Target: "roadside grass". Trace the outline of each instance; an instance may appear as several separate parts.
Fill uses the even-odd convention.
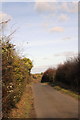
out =
[[[69,95],[73,97],[74,97],[74,98],[79,100],[80,99],[80,95],[76,92],[69,89],[66,89],[66,88],[59,85],[61,83],[52,83],[54,84],[49,83],[49,85],[50,85],[55,89],[61,92]]]
[[[20,101],[16,104],[16,108],[12,109],[11,114],[10,112],[10,117],[8,118],[32,118],[36,115],[35,114],[33,103],[33,99],[31,85],[30,83],[29,85],[27,85],[22,97]]]
[[[54,86],[55,89],[59,91],[63,92],[70,95],[71,96],[76,98],[77,100],[79,98],[80,100],[80,95],[77,94],[69,90],[67,90],[63,88],[62,88],[59,86]]]

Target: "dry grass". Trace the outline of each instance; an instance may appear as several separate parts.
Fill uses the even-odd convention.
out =
[[[53,88],[61,92],[69,95],[75,98],[76,99],[80,99],[80,95],[77,94],[72,91],[69,90],[61,87],[57,85],[56,84]]]
[[[35,117],[35,113],[33,104],[33,100],[32,91],[30,83],[29,85],[27,85],[22,97],[18,104],[17,103],[16,108],[12,109],[11,113],[10,114],[10,118],[31,118]]]

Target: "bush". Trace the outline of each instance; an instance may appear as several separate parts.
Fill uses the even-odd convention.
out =
[[[10,110],[14,107],[15,107],[16,104],[20,99],[24,90],[25,89],[27,84],[30,83],[30,73],[32,66],[33,68],[32,61],[28,58],[20,58],[16,52],[15,48],[14,50],[14,46],[11,42],[10,35],[6,36],[0,36],[1,40],[0,41],[2,44],[2,107],[3,117],[6,117],[7,118],[9,114],[8,114]],[[2,24],[6,24],[4,21]]]
[[[70,89],[79,93],[80,93],[80,54],[77,56],[79,57],[73,58],[68,59],[65,63],[64,61],[64,64],[60,64],[56,70],[51,68],[50,68],[44,72],[42,78],[41,82],[45,82],[56,83],[61,86],[65,88]]]
[[[44,82],[53,82],[54,81],[55,69],[54,68],[50,68],[44,72],[42,78],[41,82],[43,83]]]
[[[64,63],[64,64],[58,66],[58,68],[57,68],[55,77],[56,81],[58,81],[66,85],[70,88],[78,92],[80,91],[79,89],[80,85],[79,86],[80,81],[79,77],[80,78],[79,72],[80,74],[80,67],[79,69],[80,63],[80,56],[76,57],[78,58],[72,58],[68,60],[65,62]]]

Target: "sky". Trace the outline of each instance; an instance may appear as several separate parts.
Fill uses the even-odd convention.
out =
[[[40,2],[40,0],[37,0],[33,2],[3,2],[2,6],[2,10],[0,13],[0,21],[2,17],[3,20],[8,19],[10,19],[10,23],[8,24],[6,28],[7,34],[11,32],[16,29],[16,31],[13,36],[12,39],[12,43],[16,45],[16,47],[15,45],[17,51],[22,57],[26,57],[30,58],[33,62],[33,66],[34,66],[31,72],[33,73],[44,72],[47,68],[51,67],[55,67],[59,64],[63,63],[67,59],[71,57],[76,56],[78,52],[78,3],[72,0],[67,0],[67,2],[60,2],[56,0],[53,2]]]

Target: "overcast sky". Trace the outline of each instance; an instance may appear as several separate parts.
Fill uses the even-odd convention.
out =
[[[55,0],[57,2],[37,2],[39,1],[33,2],[9,2],[3,3],[2,10],[2,12],[0,12],[0,18],[6,19],[10,18],[11,20],[8,27],[7,26],[7,31],[12,31],[16,28],[18,28],[16,32],[13,37],[12,41],[16,46],[17,52],[18,50],[21,56],[29,57],[33,62],[34,68],[33,66],[32,73],[38,72],[42,72],[48,68],[49,67],[54,67],[63,62],[70,57],[76,55],[78,51],[78,4],[75,2],[70,2],[67,0],[68,2],[58,2]]]

